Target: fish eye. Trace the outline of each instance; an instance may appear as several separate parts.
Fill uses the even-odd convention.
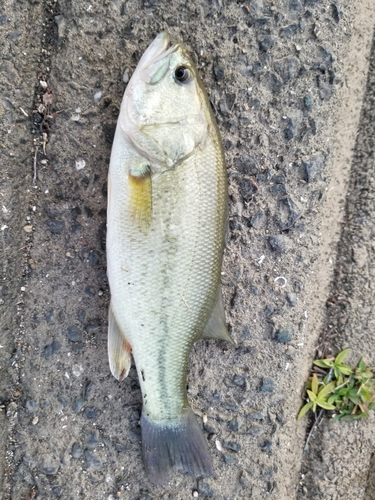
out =
[[[175,78],[178,82],[182,83],[186,82],[189,78],[190,77],[190,73],[189,69],[183,66],[179,66],[175,71]]]

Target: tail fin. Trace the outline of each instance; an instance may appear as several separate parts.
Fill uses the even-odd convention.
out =
[[[175,471],[180,470],[196,477],[209,476],[213,474],[212,460],[209,454],[207,443],[202,430],[193,411],[188,407],[180,418],[172,420],[165,420],[161,421],[153,420],[143,414],[141,419],[143,460],[146,472],[151,482],[155,484],[164,484],[169,480]]]

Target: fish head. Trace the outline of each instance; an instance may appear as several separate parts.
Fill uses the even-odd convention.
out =
[[[120,125],[127,138],[143,156],[149,159],[156,169],[165,169],[174,168],[193,153],[195,148],[203,146],[207,137],[210,117],[209,104],[204,89],[193,62],[185,45],[180,43],[171,44],[169,35],[164,32],[159,34],[146,50],[139,62],[126,89],[119,118]]]

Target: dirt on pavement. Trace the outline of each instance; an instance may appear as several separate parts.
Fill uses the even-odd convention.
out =
[[[308,455],[302,460],[307,421],[296,422],[304,384],[324,325],[326,306],[335,269],[339,269],[334,289],[345,293],[356,313],[341,309],[329,319],[338,331],[331,348],[352,347],[354,360],[366,350],[367,361],[375,365],[370,322],[366,325],[366,338],[360,325],[371,315],[372,240],[373,197],[364,199],[363,184],[371,184],[372,141],[357,142],[358,152],[369,158],[362,176],[352,177],[348,199],[347,194],[352,152],[357,132],[364,138],[370,125],[362,114],[363,130],[358,125],[367,76],[373,25],[372,1],[289,0],[164,2],[160,0],[86,2],[6,0],[0,8],[0,62],[1,131],[0,157],[2,261],[0,355],[0,482],[4,499],[183,499],[192,498],[245,499],[342,498],[349,487],[343,480],[360,448],[363,452],[356,493],[359,498],[370,498],[372,442],[365,441],[375,423],[372,416],[366,423],[335,426],[324,420]],[[125,86],[143,51],[157,33],[165,29],[188,44],[210,97],[225,145],[230,199],[230,235],[224,261],[222,280],[228,321],[236,347],[217,341],[198,341],[191,352],[187,394],[196,414],[204,418],[204,428],[214,462],[215,477],[198,480],[177,474],[165,488],[149,484],[142,465],[139,427],[141,396],[135,368],[120,385],[109,373],[106,348],[107,311],[109,300],[105,255],[106,205],[106,177],[116,120]],[[357,268],[344,268],[349,250]],[[345,219],[343,238],[337,258],[337,242]]]

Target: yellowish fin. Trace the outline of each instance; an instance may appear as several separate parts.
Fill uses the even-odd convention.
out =
[[[150,225],[152,212],[152,189],[151,174],[149,169],[147,166],[143,171],[134,173],[132,172],[129,173],[129,182],[130,198],[131,214],[132,218],[140,225],[147,228]]]
[[[128,375],[131,365],[131,347],[119,327],[110,305],[109,309],[108,324],[108,352],[110,368],[111,372],[115,378],[121,382]]]

